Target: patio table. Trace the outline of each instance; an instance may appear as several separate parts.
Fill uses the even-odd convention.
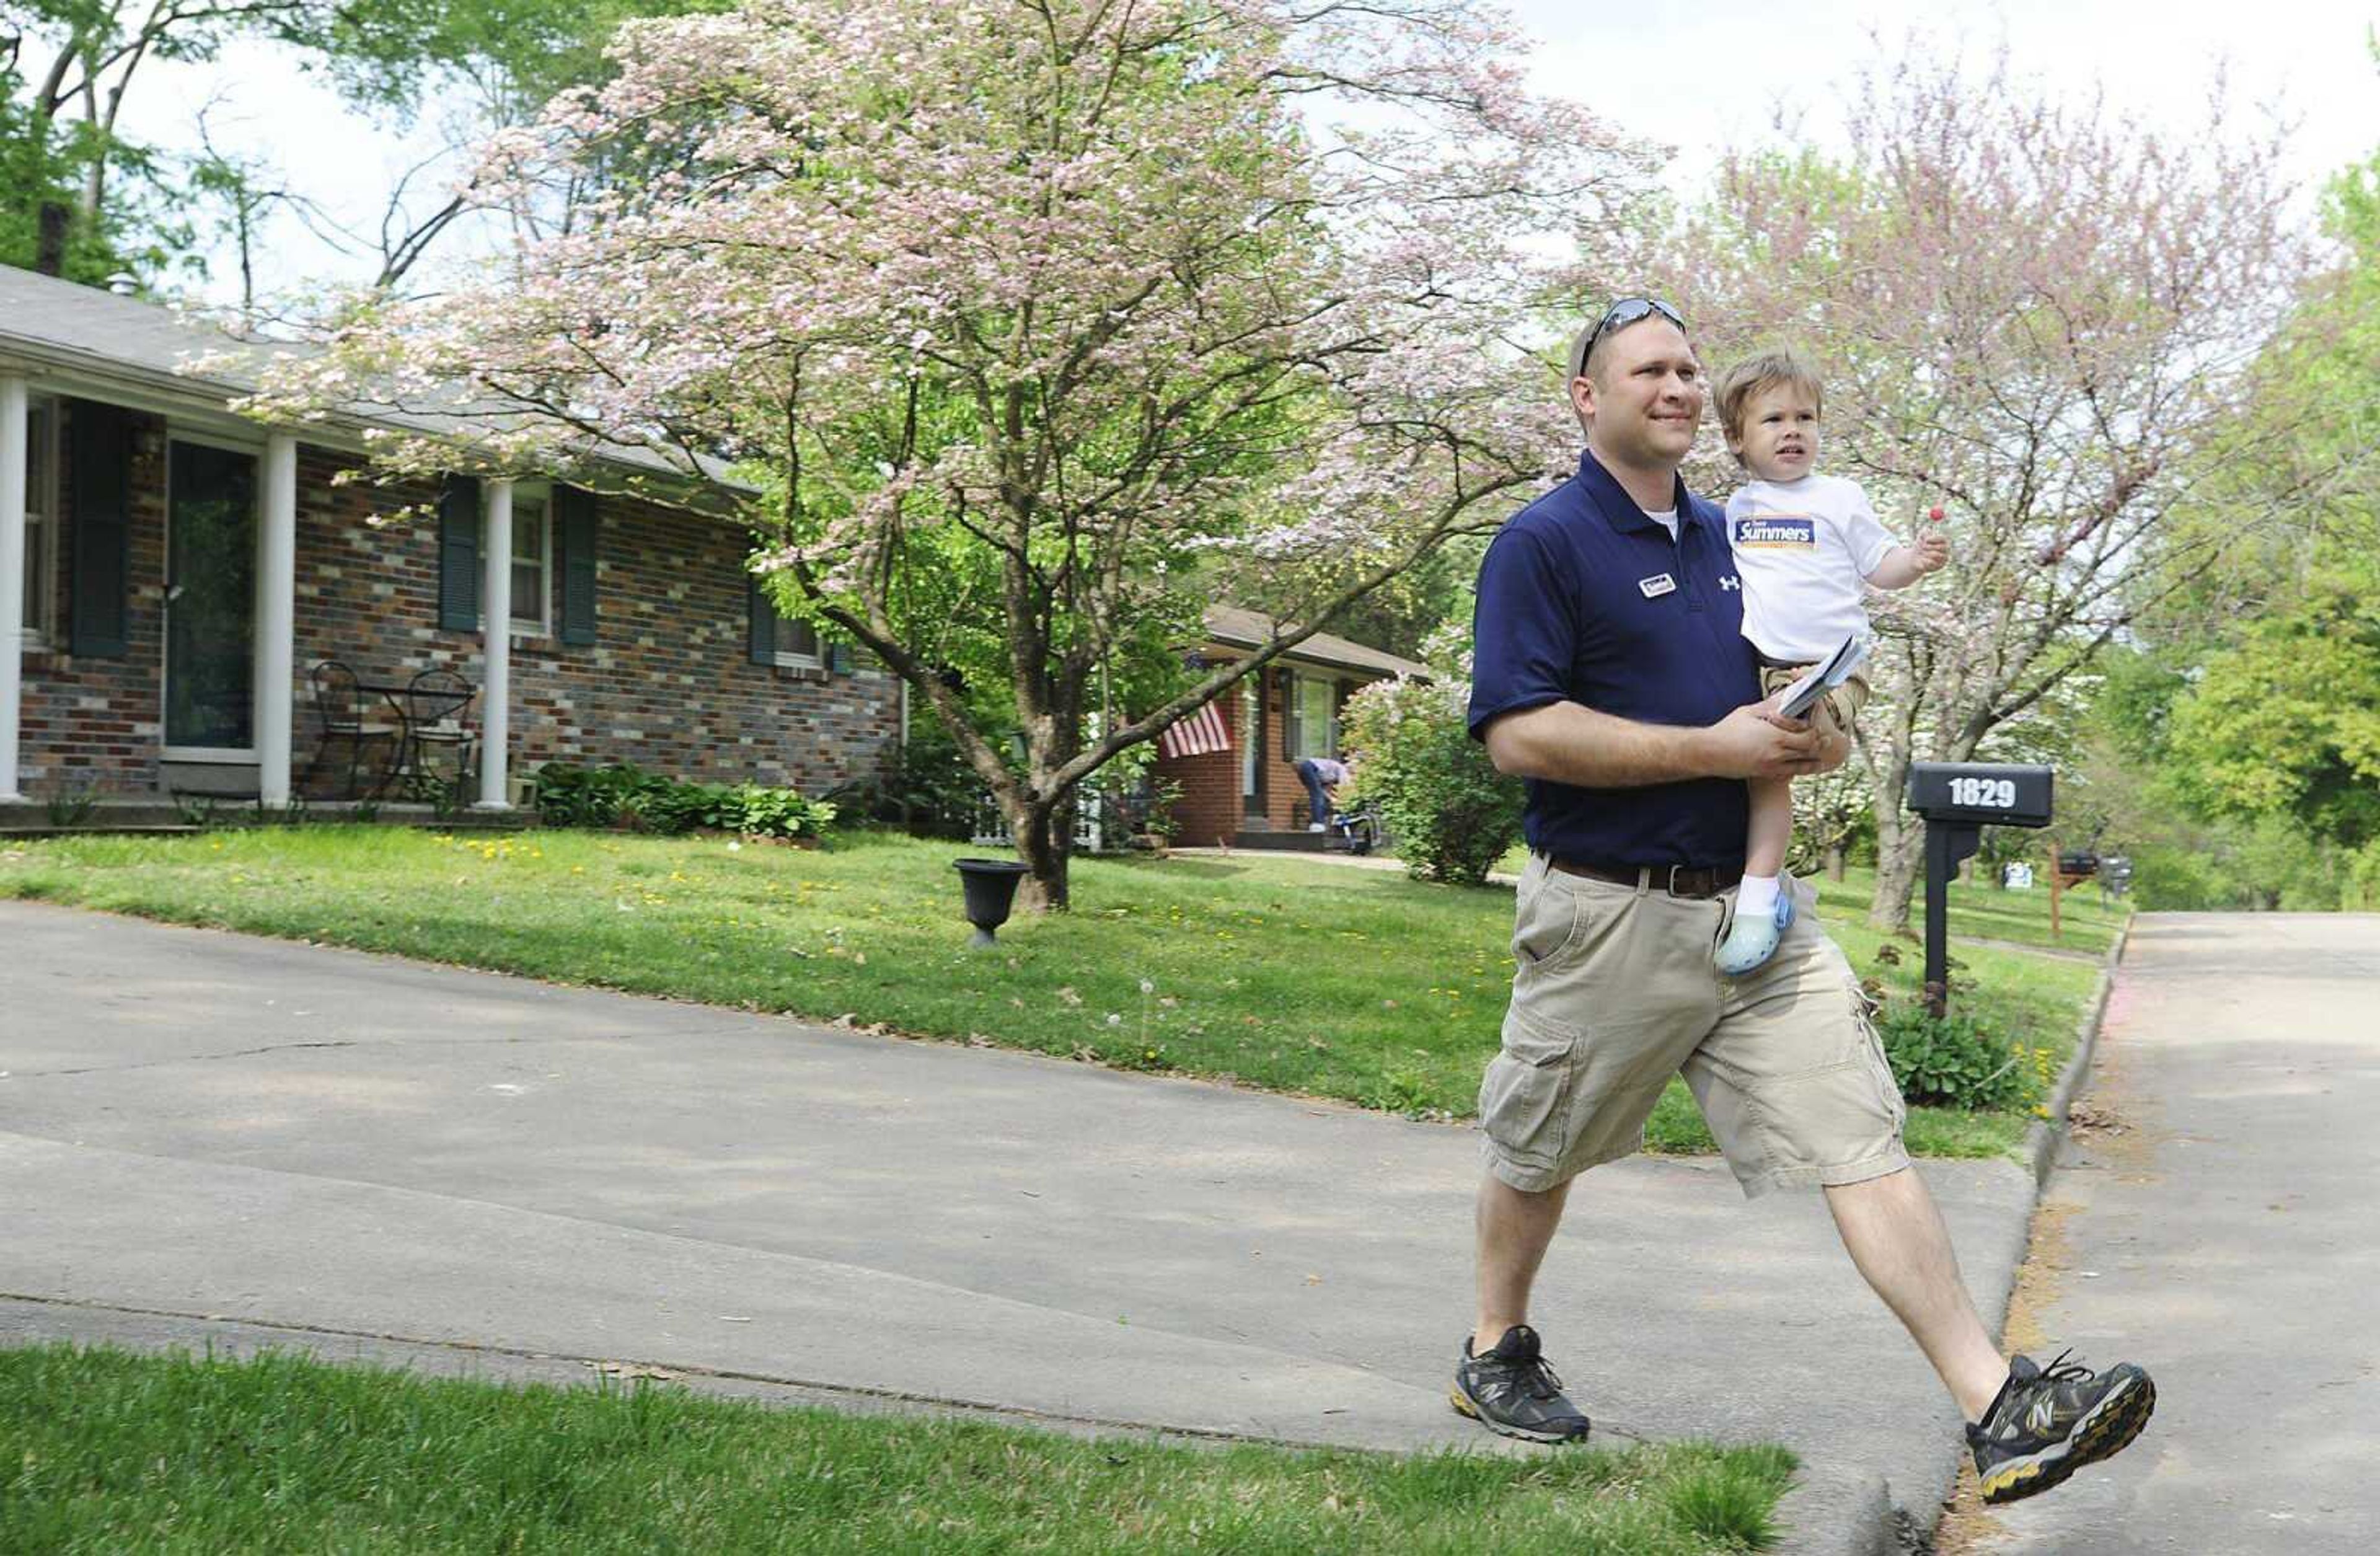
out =
[[[403,684],[357,680],[357,690],[380,696],[389,706],[397,723],[396,752],[370,794],[376,799],[399,784],[419,787],[423,781],[458,792],[465,777],[471,735],[460,725],[460,716],[478,697],[479,688],[454,675],[451,685],[424,687],[419,675]],[[440,744],[455,744],[459,750],[457,770],[451,784],[424,761],[427,748]]]

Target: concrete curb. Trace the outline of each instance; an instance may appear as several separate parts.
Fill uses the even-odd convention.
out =
[[[2058,1078],[2046,1105],[2047,1116],[2032,1124],[2023,1149],[2038,1192],[2046,1185],[2056,1161],[2058,1146],[2065,1140],[2068,1112],[2090,1067],[2115,975],[2128,943],[2132,921],[2128,918],[2106,954],[2095,991],[2078,1027],[2075,1049]]]
[[[419,1376],[460,1378],[516,1386],[593,1388],[650,1377],[691,1393],[778,1407],[822,1407],[850,1414],[974,1421],[1079,1437],[1219,1450],[1243,1444],[1347,1453],[1392,1452],[1317,1441],[1183,1430],[1125,1422],[1099,1421],[798,1383],[766,1377],[601,1361],[593,1357],[138,1309],[0,1295],[0,1346],[59,1343],[110,1346],[142,1354],[182,1354],[237,1360],[271,1353],[302,1355],[334,1366],[380,1368]],[[1776,1523],[1786,1533],[1768,1556],[1896,1556],[1898,1518],[1881,1473],[1805,1465],[1777,1510]],[[1524,1457],[1548,1451],[1499,1439],[1486,1439],[1461,1451]]]
[[[1804,1465],[1797,1472],[1793,1485],[1776,1508],[1776,1521],[1785,1537],[1767,1550],[1769,1556],[1896,1556],[1899,1521],[1885,1476],[1875,1472]]]
[[[808,1383],[764,1375],[373,1333],[0,1295],[0,1347],[58,1343],[112,1347],[143,1355],[180,1355],[241,1361],[270,1353],[303,1356],[333,1366],[382,1368],[428,1377],[458,1378],[509,1385],[589,1389],[651,1380],[698,1395],[785,1407],[825,1408],[846,1414],[978,1422],[1077,1437],[1215,1449],[1245,1445],[1342,1453],[1394,1452],[1335,1442],[1064,1416],[965,1401]],[[1496,1438],[1479,1445],[1482,1453],[1514,1457],[1544,1451]]]
[[[2078,1023],[2075,1045],[2045,1105],[2047,1115],[2034,1122],[2022,1149],[2021,1168],[2030,1180],[2032,1207],[2004,1243],[1977,1258],[1973,1248],[1961,1250],[1980,1310],[1996,1337],[2003,1339],[2019,1273],[2030,1251],[2032,1231],[2042,1196],[2066,1137],[2068,1111],[2087,1078],[2117,971],[2130,939],[2129,918],[2107,950],[2094,991]],[[1888,1511],[1873,1544],[1849,1547],[1845,1556],[1901,1550],[1897,1522],[1903,1513],[1927,1538],[1917,1550],[1931,1550],[1930,1534],[1955,1487],[1964,1456],[1964,1447],[1954,1445],[1943,1460],[1941,1472],[1924,1486],[1903,1489],[1925,1493],[1902,1499],[1902,1509]]]

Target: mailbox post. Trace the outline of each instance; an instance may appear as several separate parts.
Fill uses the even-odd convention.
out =
[[[1905,807],[1926,821],[1926,914],[1925,997],[1930,1014],[1943,1015],[1947,999],[1947,887],[1959,864],[1976,851],[1983,824],[2042,828],[2052,820],[2053,772],[2046,765],[1918,762],[1910,766],[1905,795]]]

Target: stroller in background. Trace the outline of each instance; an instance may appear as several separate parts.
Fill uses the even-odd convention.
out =
[[[1378,845],[1380,833],[1379,822],[1375,803],[1366,799],[1351,810],[1334,808],[1325,832],[1327,848],[1341,848],[1358,857],[1370,854]]]

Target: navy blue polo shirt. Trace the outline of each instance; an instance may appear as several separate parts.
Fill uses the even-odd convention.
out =
[[[1679,538],[1646,515],[1589,453],[1575,476],[1506,523],[1485,554],[1477,587],[1470,733],[1478,739],[1497,715],[1567,699],[1635,723],[1707,726],[1760,695],[1755,652],[1741,633],[1742,596],[1719,508],[1678,488]],[[1630,788],[1593,789],[1531,779],[1524,824],[1531,847],[1562,857],[1609,864],[1740,868],[1746,851],[1747,790],[1741,780],[1708,778]]]

